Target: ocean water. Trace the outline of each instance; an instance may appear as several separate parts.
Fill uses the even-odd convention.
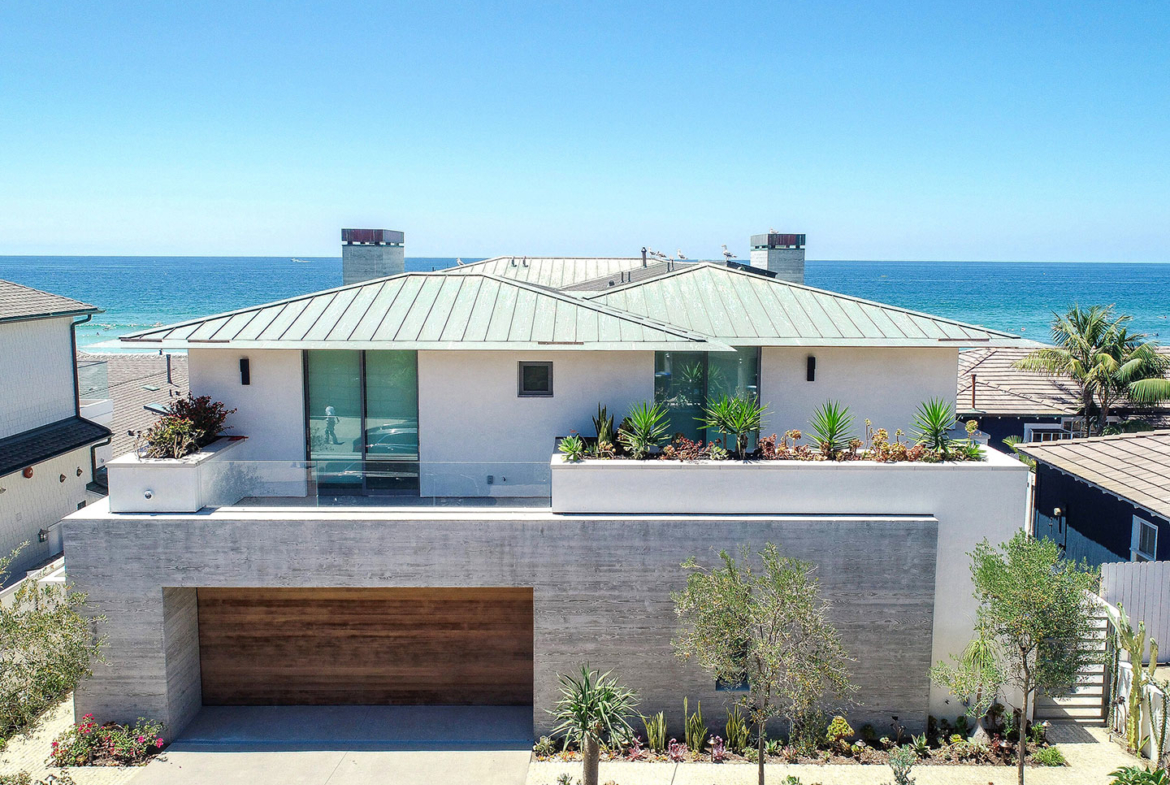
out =
[[[1114,304],[1119,312],[1133,316],[1133,328],[1170,344],[1170,264],[809,261],[806,266],[807,285],[1047,340],[1053,311],[1063,311],[1073,304]],[[78,329],[78,346],[107,351],[103,344],[135,330],[218,313],[338,286],[341,282],[341,258],[308,258],[298,263],[282,257],[0,257],[0,278],[79,299],[106,310]],[[454,258],[407,258],[407,270],[425,271],[454,265]]]

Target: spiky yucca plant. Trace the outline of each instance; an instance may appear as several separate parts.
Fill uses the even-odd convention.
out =
[[[580,743],[584,762],[583,785],[598,785],[599,746],[602,742],[626,740],[634,733],[626,717],[633,713],[637,700],[636,693],[624,687],[608,672],[603,674],[582,665],[579,677],[560,675],[560,698],[550,712],[558,722],[553,734],[564,734],[566,740]]]
[[[853,436],[854,417],[850,413],[848,407],[830,399],[816,409],[809,425],[817,441],[820,450],[826,457],[836,458],[847,448]]]
[[[731,397],[725,394],[714,401],[708,403],[702,416],[696,418],[702,427],[726,435],[735,436],[735,453],[740,460],[745,459],[749,440],[762,429],[763,416],[767,409],[767,405],[761,404],[753,397]]]

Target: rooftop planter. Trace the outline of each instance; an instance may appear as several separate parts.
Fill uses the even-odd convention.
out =
[[[830,461],[771,460],[763,461],[714,460],[681,461],[671,460],[569,459],[560,454],[551,457],[552,510],[564,513],[711,514],[939,514],[940,495],[950,504],[961,504],[964,487],[974,496],[992,473],[1019,475],[1016,483],[1026,483],[1028,468],[1018,460],[993,450],[984,449],[984,460],[934,463],[916,462],[885,463],[868,460]]]
[[[244,436],[221,437],[198,451],[180,458],[154,458],[140,457],[135,451],[107,461],[110,512],[126,513],[195,513],[209,504],[220,475],[215,463],[233,460],[235,449],[246,441]]]

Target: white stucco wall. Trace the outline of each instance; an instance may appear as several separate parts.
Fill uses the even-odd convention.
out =
[[[418,354],[420,451],[423,495],[547,495],[547,461],[554,448],[554,439],[575,430],[587,436],[595,435],[591,419],[601,402],[618,424],[634,403],[653,398],[654,353],[637,351],[615,352],[564,351],[535,352],[423,351]],[[548,398],[517,396],[519,361],[553,361],[553,396]],[[489,487],[485,478],[490,474],[495,479]]]
[[[67,317],[0,324],[0,438],[16,434],[72,416],[76,413],[73,373],[73,355],[70,334],[71,318]]]
[[[206,395],[238,410],[226,420],[232,428],[226,435],[241,435],[249,438],[232,459],[243,461],[305,461],[303,397],[303,372],[301,352],[296,350],[191,349],[189,353],[190,390],[194,396]],[[251,384],[241,385],[239,360],[245,357],[250,360]]]
[[[992,543],[1006,542],[1022,527],[1029,486],[1029,470],[1022,462],[990,449],[985,462],[944,464],[851,462],[845,463],[779,461],[746,464],[734,461],[685,463],[671,462],[587,461],[571,465],[554,456],[552,463],[553,509],[557,513],[694,514],[872,514],[932,515],[938,520],[933,622],[932,663],[961,652],[973,636],[976,609],[968,555],[984,537]],[[957,716],[962,708],[943,688],[931,686],[930,709],[935,716]]]
[[[869,418],[875,428],[885,427],[892,436],[898,427],[910,434],[915,410],[921,402],[933,397],[941,397],[953,402],[956,394],[958,349],[947,347],[921,349],[915,348],[810,348],[763,348],[761,354],[761,399],[770,406],[763,432],[781,434],[790,428],[808,432],[813,412],[827,400],[836,400],[851,408],[859,438],[864,430],[864,419]],[[815,382],[806,381],[806,358],[816,356]]]
[[[91,481],[91,463],[89,447],[82,447],[33,466],[33,477],[25,478],[22,470],[0,477],[0,555],[7,555],[23,543],[29,543],[10,567],[10,580],[60,550],[60,538],[51,534],[43,544],[37,540],[40,529],[52,530],[64,517],[77,510],[79,505],[87,500],[86,484]]]

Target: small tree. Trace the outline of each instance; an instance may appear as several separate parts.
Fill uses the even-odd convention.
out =
[[[776,545],[766,544],[757,554],[761,563],[758,573],[750,564],[751,550],[742,547],[739,562],[725,551],[720,553],[721,565],[710,569],[699,566],[693,557],[682,565],[689,573],[686,588],[672,596],[683,627],[674,642],[677,654],[685,660],[693,657],[714,679],[733,684],[746,682],[749,691],[737,703],[750,711],[750,719],[757,729],[759,784],[764,785],[765,722],[776,715],[787,719],[793,739],[807,738],[814,731],[813,712],[827,699],[844,697],[850,690],[846,654],[826,616],[827,605],[821,597],[812,564],[781,555]]]
[[[583,785],[598,785],[599,746],[602,742],[626,740],[633,732],[626,718],[633,712],[637,701],[635,693],[620,685],[610,672],[600,674],[583,664],[579,678],[565,675],[560,677],[560,698],[551,713],[559,723],[552,732],[564,734],[566,741],[576,741],[580,746],[583,758]]]
[[[1081,646],[1091,633],[1092,602],[1089,593],[1097,584],[1097,574],[1087,566],[1061,559],[1058,546],[1050,540],[1030,538],[1021,530],[1005,545],[993,546],[985,539],[970,555],[975,594],[978,601],[979,656],[954,659],[951,664],[939,663],[932,671],[932,679],[968,702],[975,693],[978,706],[968,705],[980,715],[1003,686],[1013,687],[1022,694],[1021,705],[1016,708],[1018,732],[1018,782],[1023,785],[1028,719],[1036,693],[1058,694],[1076,685],[1081,670],[1095,661],[1093,652]]]
[[[32,725],[40,715],[75,688],[80,681],[90,675],[91,661],[99,655],[101,642],[95,638],[92,625],[102,619],[89,619],[80,613],[86,601],[85,594],[67,591],[63,585],[41,583],[34,579],[27,579],[17,588],[10,605],[0,608],[0,741]],[[20,549],[0,561],[0,578],[7,574],[8,567]]]

